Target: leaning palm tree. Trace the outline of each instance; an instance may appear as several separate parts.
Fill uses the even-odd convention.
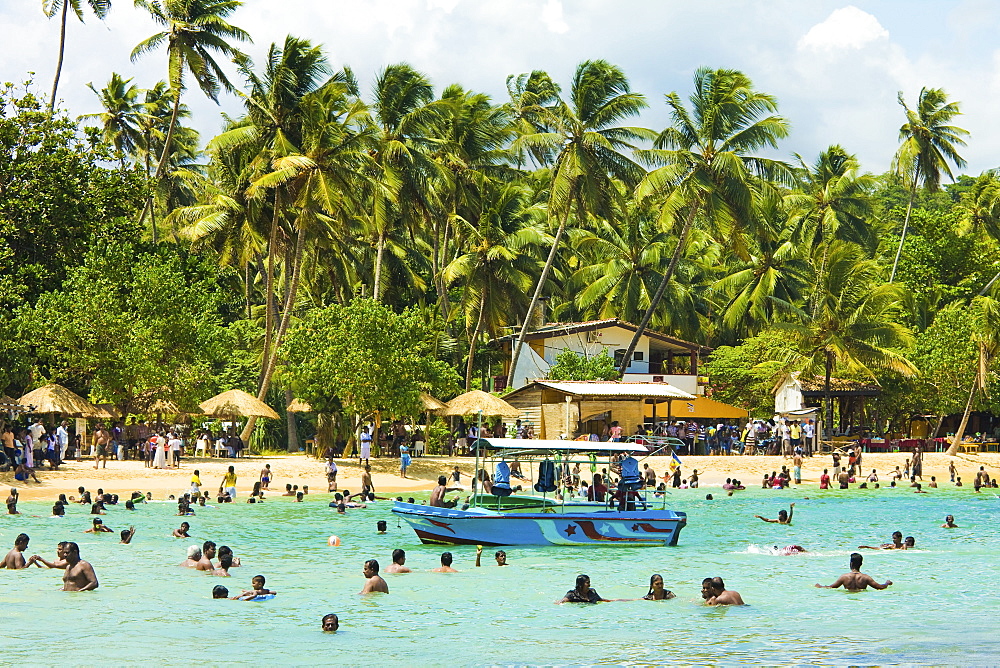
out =
[[[170,152],[183,90],[185,73],[189,72],[195,79],[203,93],[217,103],[220,87],[231,92],[235,89],[213,54],[220,54],[235,60],[246,57],[226,40],[245,42],[253,41],[245,31],[226,22],[225,18],[242,5],[241,0],[134,0],[136,6],[148,11],[156,23],[166,28],[142,41],[131,52],[132,61],[166,43],[168,59],[168,80],[173,96],[173,108],[161,154],[153,179],[162,178]]]
[[[71,7],[78,19],[83,23],[84,17],[82,5],[82,0],[43,0],[43,11],[50,19],[57,13],[61,13],[60,39],[56,69],[51,93],[49,101],[49,112],[53,111],[56,99],[57,92],[64,56],[68,11]],[[87,3],[97,18],[104,20],[111,8],[111,0],[87,0]]]
[[[627,78],[621,69],[603,60],[584,61],[577,67],[571,86],[568,100],[558,98],[549,106],[537,106],[523,113],[533,131],[519,136],[511,147],[520,155],[532,155],[539,159],[552,156],[552,177],[548,198],[548,216],[557,228],[545,263],[539,276],[515,344],[510,366],[511,376],[515,373],[532,314],[536,308],[555,261],[561,239],[572,214],[580,224],[592,216],[610,220],[614,219],[614,201],[618,191],[614,184],[615,178],[630,188],[635,186],[645,174],[644,169],[627,155],[635,150],[637,141],[653,138],[654,133],[643,128],[618,125],[623,120],[637,115],[647,104],[643,95],[633,92]],[[550,86],[535,103],[552,97],[557,89]],[[536,81],[544,81],[547,77],[535,76]]]
[[[98,113],[81,115],[80,119],[98,119],[101,124],[101,132],[104,140],[115,148],[119,155],[123,167],[127,156],[133,156],[142,142],[142,124],[144,113],[138,100],[141,90],[131,82],[132,78],[125,79],[117,73],[113,73],[105,88],[98,90],[90,82],[86,85],[100,100],[104,111]]]
[[[632,353],[656,311],[683,253],[696,219],[700,216],[718,240],[728,239],[739,250],[740,235],[749,225],[756,190],[774,181],[791,182],[791,170],[785,163],[751,154],[762,149],[777,148],[778,140],[789,134],[786,119],[776,115],[777,105],[775,97],[754,90],[749,77],[735,70],[701,68],[694,75],[695,90],[690,99],[692,108],[689,112],[676,92],[665,95],[674,122],[657,137],[653,149],[637,152],[650,165],[660,165],[648,174],[635,192],[638,198],[654,196],[662,198],[660,218],[663,225],[681,225],[674,253],[621,361],[619,373],[623,374],[631,362]]]
[[[1000,302],[995,297],[980,295],[973,299],[969,307],[975,324],[972,341],[978,346],[978,362],[961,422],[946,453],[952,456],[956,454],[958,447],[962,441],[976,392],[986,392],[990,364],[1000,350]]]
[[[948,163],[952,161],[959,169],[967,164],[958,152],[957,147],[967,145],[963,138],[970,132],[949,123],[961,113],[958,102],[948,102],[946,92],[941,89],[929,89],[925,87],[919,92],[916,110],[911,110],[905,102],[902,92],[898,92],[898,101],[905,111],[907,121],[900,128],[899,137],[902,142],[894,157],[892,169],[903,181],[909,192],[908,202],[903,229],[890,276],[890,283],[894,279],[906,235],[916,191],[921,186],[930,193],[939,190],[942,172],[955,180]]]

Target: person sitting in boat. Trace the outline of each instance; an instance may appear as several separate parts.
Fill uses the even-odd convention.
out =
[[[493,494],[493,484],[486,472],[485,469],[479,469],[477,473],[477,484],[482,487],[482,493],[487,494]]]
[[[601,503],[605,502],[608,489],[606,485],[604,484],[602,474],[594,474],[593,484],[588,487],[588,500]]]
[[[625,457],[620,461],[621,478],[618,484],[619,494],[619,511],[625,511],[629,497],[637,496],[634,492],[642,487],[642,478],[640,472],[638,460],[633,457],[631,452],[627,452]],[[634,510],[634,504],[630,503],[630,510]]]
[[[521,467],[519,460],[516,457],[510,465],[510,474],[520,480],[526,480],[526,479],[522,472]]]
[[[438,477],[438,483],[431,493],[428,505],[436,507],[455,507],[457,501],[445,501],[444,497],[446,493],[454,491],[461,491],[460,488],[451,488],[447,487],[447,477],[443,475]]]
[[[511,473],[509,465],[502,459],[496,466],[492,488],[492,494],[499,496],[509,496],[512,492],[510,482],[510,477]]]

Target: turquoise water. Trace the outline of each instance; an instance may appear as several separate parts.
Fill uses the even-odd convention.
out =
[[[3,663],[79,665],[148,663],[415,665],[661,663],[995,664],[1000,653],[994,586],[1000,578],[997,519],[1000,498],[949,489],[918,496],[908,490],[830,491],[800,488],[786,491],[749,490],[731,498],[704,501],[705,492],[723,495],[717,488],[674,492],[671,507],[689,513],[689,523],[676,548],[509,548],[510,567],[496,568],[488,548],[483,568],[473,569],[474,547],[454,547],[456,574],[431,573],[443,548],[421,545],[404,522],[399,528],[387,504],[339,516],[326,508],[326,495],[311,495],[303,505],[276,497],[261,505],[235,504],[200,510],[195,518],[176,518],[173,503],[148,504],[133,513],[113,506],[104,520],[116,532],[131,523],[139,529],[132,545],[119,545],[117,533],[95,536],[81,533],[91,522],[83,507],[73,505],[64,519],[46,518],[51,504],[22,503],[22,517],[0,517],[0,545],[5,551],[22,530],[32,536],[29,551],[52,559],[57,541],[74,539],[96,570],[102,586],[94,593],[61,593],[61,570],[0,571],[5,617]],[[814,582],[830,583],[847,569],[848,555],[859,544],[881,544],[896,529],[917,538],[917,551],[866,552],[865,572],[896,583],[886,591],[856,593],[814,589]],[[244,563],[228,580],[177,567],[190,544],[208,539],[231,546]],[[616,602],[596,606],[554,605],[584,571],[604,598],[636,598],[645,594],[650,573],[660,572],[677,600]],[[409,566],[424,572],[386,576],[391,594],[360,598],[362,561],[376,557],[384,568],[396,546],[407,550]],[[279,597],[264,603],[211,600],[211,586],[224,582],[235,594],[260,572]],[[719,575],[751,605],[743,608],[705,608],[699,596],[701,578]],[[797,502],[793,527],[762,523],[751,515],[773,516],[791,501]],[[761,548],[795,543],[812,554],[774,557]],[[341,631],[334,636],[320,632],[320,618],[329,611],[340,614]],[[197,541],[170,539],[170,531],[187,519]],[[938,528],[947,513],[955,514],[959,530]],[[389,520],[389,534],[375,535],[376,520]],[[340,548],[325,544],[332,533],[342,537]]]

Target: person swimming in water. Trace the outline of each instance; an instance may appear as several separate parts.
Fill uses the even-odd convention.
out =
[[[78,544],[69,541],[64,548],[65,572],[63,578],[63,591],[88,591],[97,590],[99,583],[96,574],[91,564],[81,558]]]
[[[366,582],[359,594],[363,595],[373,593],[389,593],[389,589],[387,584],[383,578],[379,575],[379,562],[373,558],[365,562],[363,568],[363,574],[366,579]]]
[[[324,633],[336,633],[339,628],[339,617],[335,614],[331,613],[324,616],[321,621],[321,626]]]
[[[252,586],[251,590],[245,590],[235,599],[245,601],[252,600],[258,597],[265,596],[276,596],[278,592],[265,588],[266,581],[264,575],[257,575],[252,578],[251,584]]]
[[[108,526],[103,525],[103,521],[99,518],[94,518],[92,527],[85,530],[85,533],[105,533],[114,532]]]
[[[7,569],[16,570],[28,568],[29,563],[25,558],[23,553],[28,547],[30,539],[27,534],[21,533],[16,537],[12,548],[0,563],[0,569]]]
[[[642,600],[667,600],[677,597],[674,593],[664,588],[664,582],[661,574],[653,574],[650,578],[649,590]]]
[[[702,596],[708,606],[731,605],[745,605],[745,604],[739,593],[733,590],[726,590],[722,577],[714,577],[703,580],[702,587]]]
[[[941,525],[941,528],[958,528],[958,525],[955,523],[953,515],[948,514],[945,519],[945,523]]]
[[[441,565],[438,568],[432,569],[432,572],[443,572],[454,573],[458,571],[451,566],[453,560],[453,556],[451,552],[445,552],[441,554],[440,561]]]
[[[387,522],[384,520],[379,520],[377,523],[377,534],[385,534],[387,531]]]
[[[901,531],[894,531],[891,536],[892,542],[882,544],[879,546],[858,545],[858,549],[881,549],[885,550],[890,549],[904,549],[903,538]]]
[[[196,545],[191,545],[187,550],[187,559],[178,565],[181,567],[192,568],[196,568],[202,557],[202,549]]]
[[[869,586],[877,590],[883,590],[893,584],[891,580],[887,580],[882,584],[878,583],[870,575],[862,573],[861,569],[863,562],[863,556],[859,553],[852,553],[850,556],[850,572],[840,576],[833,584],[829,585],[816,584],[816,588],[828,588],[835,589],[843,586],[848,592],[858,592],[863,591]]]
[[[190,536],[188,532],[190,528],[189,522],[182,522],[179,528],[173,530],[172,537],[179,538],[189,538]]]
[[[130,544],[130,543],[136,532],[135,526],[130,526],[129,528],[120,532],[120,538],[121,536],[120,544]]]
[[[789,511],[781,510],[779,511],[777,519],[769,519],[759,515],[754,515],[754,517],[760,519],[765,522],[772,523],[776,523],[788,525],[792,524],[792,515],[793,517],[795,503],[791,503]]]
[[[405,565],[406,556],[404,550],[396,548],[392,554],[392,562],[386,569],[385,573],[408,573],[412,572],[410,568]]]
[[[507,553],[503,550],[499,550],[495,552],[495,559],[498,566],[507,566]],[[483,545],[477,545],[477,549],[475,567],[481,567],[481,557],[483,549]]]
[[[575,588],[567,592],[562,599],[556,602],[557,604],[568,603],[582,603],[595,604],[599,602],[609,602],[609,600],[601,597],[597,591],[591,588],[591,581],[589,576],[585,574],[579,574],[576,579],[576,584]]]

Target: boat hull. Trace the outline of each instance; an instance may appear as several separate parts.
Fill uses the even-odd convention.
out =
[[[466,511],[397,502],[392,511],[408,522],[422,542],[436,544],[517,545],[549,545],[655,546],[676,545],[681,530],[686,524],[686,514],[669,510],[641,510],[621,512],[600,507],[568,506],[552,512],[499,512],[475,508]]]

